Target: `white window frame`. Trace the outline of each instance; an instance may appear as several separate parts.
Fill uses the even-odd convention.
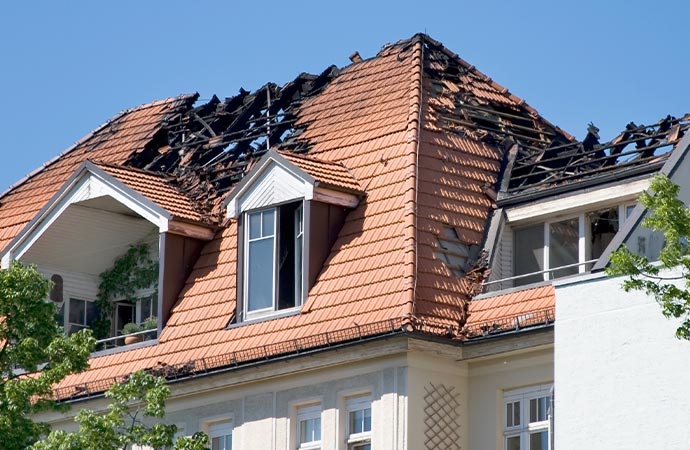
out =
[[[217,421],[211,422],[206,424],[207,433],[209,437],[209,443],[213,449],[212,444],[214,438],[225,438],[230,437],[230,448],[225,450],[231,450],[233,445],[232,443],[233,425],[232,420],[224,420],[222,421]]]
[[[296,448],[299,450],[315,450],[321,448],[322,436],[322,405],[320,403],[316,404],[301,405],[296,407],[296,428],[295,432],[296,440]],[[302,421],[316,420],[317,418],[319,422],[319,439],[317,440],[307,441],[302,444]]]
[[[242,301],[243,321],[251,320],[288,312],[301,308],[304,296],[304,256],[305,246],[304,229],[305,215],[304,200],[285,203],[285,205],[299,202],[299,206],[295,210],[295,215],[293,219],[295,224],[295,252],[297,251],[298,239],[301,244],[301,266],[298,271],[296,270],[294,276],[299,275],[299,284],[295,281],[295,307],[279,309],[278,287],[279,279],[279,268],[276,260],[278,256],[281,236],[279,217],[282,204],[260,209],[245,211],[244,214],[242,264],[243,269],[242,282]],[[249,311],[249,269],[250,265],[249,248],[249,243],[270,238],[268,236],[250,239],[250,216],[256,214],[262,214],[269,211],[273,211],[273,235],[269,236],[273,239],[272,266],[272,279],[271,306]],[[301,215],[302,220],[297,222],[297,212]],[[302,225],[297,229],[298,224]]]
[[[565,215],[551,218],[542,222],[523,224],[516,223],[512,224],[513,231],[513,239],[515,239],[515,233],[522,228],[542,224],[543,226],[543,272],[542,277],[545,282],[557,278],[552,275],[560,268],[558,267],[551,267],[550,260],[550,229],[551,225],[560,222],[577,218],[578,222],[578,250],[577,273],[582,274],[588,272],[588,266],[592,265],[587,263],[591,258],[591,248],[589,214],[593,212],[609,209],[618,209],[619,231],[628,217],[628,207],[634,207],[636,203],[627,202],[617,205],[608,206],[603,205],[594,209],[590,209],[574,214]],[[513,273],[515,273],[515,261],[513,261]]]
[[[545,384],[524,388],[504,391],[504,395],[501,412],[503,429],[503,442],[502,449],[508,450],[508,438],[519,437],[521,450],[528,450],[530,445],[530,435],[536,432],[547,432],[547,448],[551,450],[551,426],[550,415],[552,405],[548,406],[545,419],[540,421],[530,422],[530,401],[546,397],[550,404],[552,393],[553,384]],[[508,421],[508,411],[509,405],[514,405],[519,402],[519,424],[513,423],[510,427]]]
[[[372,398],[370,393],[348,396],[345,400],[345,440],[348,450],[355,450],[364,445],[371,445],[371,440],[373,425],[373,419]],[[350,429],[350,414],[356,411],[366,411],[367,408],[369,410],[370,422],[370,429],[355,433]]]

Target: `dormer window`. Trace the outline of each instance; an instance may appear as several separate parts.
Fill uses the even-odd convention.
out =
[[[523,226],[515,226],[513,234],[514,246],[513,272],[515,276],[530,275],[514,280],[515,286],[558,278],[588,271],[596,260],[600,257],[619,229],[621,221],[619,217],[626,217],[631,210],[631,205],[622,205],[617,207],[606,208],[579,214],[575,216]]]
[[[293,308],[302,304],[303,282],[303,238],[304,234],[302,202],[294,202],[282,206],[246,213],[245,252],[244,258],[245,262],[246,283],[244,287],[245,305],[245,317],[250,318],[259,317],[275,311]]]
[[[299,310],[325,261],[343,223],[348,210],[357,206],[362,193],[357,182],[343,165],[299,155],[278,153],[272,150],[263,157],[235,188],[227,200],[228,216],[238,220],[238,264],[236,321],[242,322]]]

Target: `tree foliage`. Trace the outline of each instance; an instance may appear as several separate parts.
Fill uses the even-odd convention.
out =
[[[33,267],[26,267],[14,261],[8,269],[0,271],[0,433],[3,450],[26,449],[40,435],[48,430],[48,425],[31,421],[31,415],[49,409],[65,408],[51,399],[53,386],[70,374],[87,369],[89,355],[95,343],[90,331],[84,330],[67,337],[55,320],[55,306],[46,301],[51,284]]]
[[[173,444],[173,437],[176,431],[176,425],[167,425],[156,419],[162,419],[165,413],[165,402],[170,393],[164,379],[142,372],[132,373],[126,382],[114,384],[104,395],[111,401],[105,414],[86,409],[81,410],[76,417],[79,427],[77,432],[54,431],[44,440],[35,444],[32,450],[106,450],[127,449],[134,445],[143,446],[157,450],[167,448],[178,450],[207,450],[208,438],[204,433],[198,433],[191,437],[178,437]]]
[[[680,339],[690,340],[690,258],[688,244],[690,237],[690,211],[678,197],[679,187],[663,175],[656,175],[651,182],[651,193],[644,192],[640,198],[640,202],[647,207],[649,212],[642,222],[642,226],[663,234],[665,242],[657,263],[650,262],[646,257],[632,253],[625,245],[612,254],[607,272],[610,277],[623,275],[628,277],[623,283],[623,288],[626,292],[632,290],[640,290],[653,297],[659,304],[665,317],[682,319],[675,335]],[[667,275],[672,269],[676,275],[671,276]]]

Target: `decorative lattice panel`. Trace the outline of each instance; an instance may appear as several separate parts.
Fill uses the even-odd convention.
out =
[[[430,382],[425,388],[424,405],[424,422],[425,448],[428,450],[460,450],[461,448],[459,441],[460,420],[458,410],[460,404],[458,398],[460,394],[455,391],[455,387],[449,387],[442,384],[435,384]]]

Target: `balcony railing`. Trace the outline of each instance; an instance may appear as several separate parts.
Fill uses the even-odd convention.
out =
[[[138,332],[98,340],[96,343],[95,351],[102,351],[134,344],[140,342],[153,340],[157,338],[157,329],[153,329],[149,330],[145,330]]]
[[[496,280],[488,281],[483,284],[485,291],[491,291],[514,287],[516,287],[514,281],[536,276],[541,275],[548,274],[548,277],[543,277],[543,281],[553,280],[553,279],[576,275],[588,272],[599,259],[593,259],[587,261],[570,264],[524,274],[503,278]],[[586,270],[582,271],[578,270],[578,273],[561,276],[554,276],[554,272],[572,268],[578,268],[584,266]],[[486,289],[488,287],[498,285],[498,288]],[[504,286],[503,283],[511,283],[507,286]]]

